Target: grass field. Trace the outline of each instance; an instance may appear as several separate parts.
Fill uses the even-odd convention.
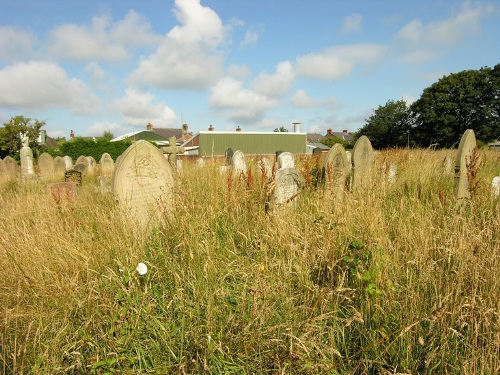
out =
[[[185,161],[176,194],[175,215],[151,232],[140,236],[134,226],[122,220],[110,194],[100,194],[95,178],[87,177],[73,202],[57,205],[46,192],[46,182],[0,181],[0,318],[0,372],[7,374],[388,374],[500,374],[500,201],[490,195],[491,178],[500,174],[500,152],[480,150],[481,163],[474,166],[472,200],[458,210],[453,193],[453,174],[443,174],[442,160],[447,151],[454,159],[456,151],[396,150],[377,153],[371,188],[359,194],[346,193],[342,202],[325,199],[322,191],[315,188],[314,160],[304,157],[296,162],[307,183],[296,206],[265,214],[266,185],[254,160],[249,161],[251,169],[248,182],[220,175],[218,165],[208,160],[204,169]],[[381,171],[388,160],[398,165],[397,181],[388,184]],[[142,277],[134,270],[140,261],[149,267]]]

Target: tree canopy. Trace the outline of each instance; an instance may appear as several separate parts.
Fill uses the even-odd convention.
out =
[[[11,156],[15,156],[22,147],[21,140],[21,133],[27,136],[29,140],[29,146],[34,149],[38,149],[39,146],[38,141],[40,130],[45,124],[45,122],[22,116],[17,116],[12,118],[7,122],[3,124],[3,128],[0,128],[0,157]]]

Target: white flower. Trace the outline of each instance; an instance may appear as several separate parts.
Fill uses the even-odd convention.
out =
[[[137,267],[136,266],[136,270],[141,276],[146,274],[148,269],[147,270],[147,265],[143,263],[139,263]]]

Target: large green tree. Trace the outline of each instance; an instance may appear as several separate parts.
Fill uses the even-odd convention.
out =
[[[27,135],[29,140],[29,146],[34,149],[38,149],[39,145],[37,141],[39,136],[40,130],[45,124],[45,122],[22,116],[17,116],[12,118],[7,122],[3,124],[3,128],[0,128],[0,155],[3,157],[8,156],[15,156],[22,146],[21,141],[21,134]]]
[[[492,68],[485,67],[479,70],[468,70],[444,76],[440,80],[424,90],[422,96],[412,104],[411,109],[416,122],[414,138],[420,146],[428,146],[436,143],[441,147],[450,147],[456,144],[466,129],[473,129],[478,140],[485,142],[494,140],[500,136],[499,102],[500,98],[500,64]]]
[[[369,118],[365,120],[365,124],[356,134],[355,138],[365,135],[369,138],[374,148],[381,149],[393,147],[403,147],[408,145],[409,137],[413,124],[413,118],[406,101],[402,100],[395,101],[389,100],[386,104],[378,107]]]

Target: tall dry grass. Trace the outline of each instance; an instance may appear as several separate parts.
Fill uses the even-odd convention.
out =
[[[45,192],[45,182],[0,182],[0,257],[2,273],[0,284],[0,369],[5,374],[206,373],[298,373],[311,374],[382,373],[435,373],[494,374],[500,372],[500,202],[490,197],[489,188],[493,176],[500,174],[500,153],[480,151],[481,163],[475,168],[476,183],[470,205],[457,209],[453,194],[453,175],[443,174],[442,159],[447,152],[454,158],[454,151],[394,150],[376,154],[371,189],[360,194],[346,193],[342,201],[326,200],[321,189],[316,189],[318,162],[305,157],[296,162],[306,181],[297,206],[264,213],[268,186],[255,159],[249,161],[251,172],[247,179],[219,172],[218,163],[209,163],[203,168],[185,162],[176,195],[175,214],[150,233],[139,235],[133,226],[123,221],[109,194],[99,194],[95,179],[87,178],[74,201],[57,206]],[[386,179],[387,162],[397,164],[397,178],[393,183]],[[138,261],[148,264],[149,272],[141,277],[134,271]]]

